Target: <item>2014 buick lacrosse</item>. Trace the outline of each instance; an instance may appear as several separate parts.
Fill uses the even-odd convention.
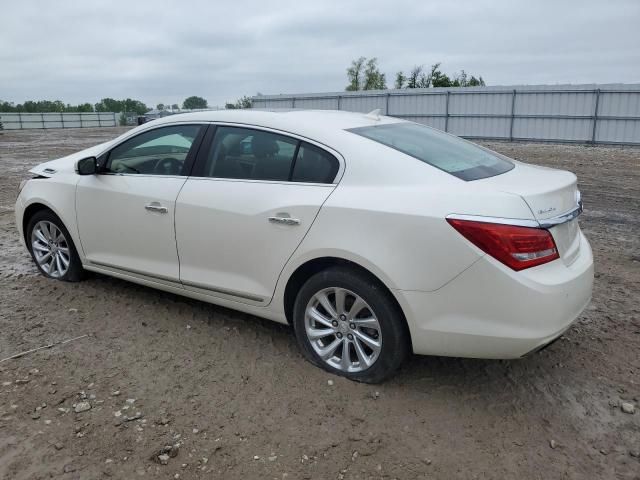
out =
[[[459,138],[419,124],[378,115],[327,111],[241,111],[197,112],[171,116],[142,125],[109,142],[33,168],[34,177],[22,183],[15,210],[19,233],[41,273],[53,279],[78,282],[86,271],[94,271],[292,325],[301,350],[309,361],[331,372],[362,382],[379,382],[393,373],[410,354],[515,359],[546,346],[568,329],[592,298],[593,262],[590,245],[577,224],[582,205],[574,173],[524,164]]]

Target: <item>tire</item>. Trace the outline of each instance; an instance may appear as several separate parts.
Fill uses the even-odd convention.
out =
[[[42,210],[35,213],[28,222],[25,234],[25,240],[33,260],[37,267],[44,276],[54,279],[71,282],[83,280],[85,272],[70,234],[60,219],[50,210]],[[53,254],[46,258],[47,253],[53,250]]]
[[[407,358],[411,350],[408,330],[402,312],[386,290],[374,277],[353,268],[343,267],[331,267],[310,277],[299,291],[294,304],[293,323],[297,340],[304,357],[315,365],[332,373],[365,383],[379,383],[393,374]]]

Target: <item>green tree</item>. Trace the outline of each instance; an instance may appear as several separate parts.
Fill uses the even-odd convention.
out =
[[[123,111],[130,112],[134,112],[138,115],[142,115],[150,109],[144,103],[138,100],[128,98],[122,102]]]
[[[15,104],[11,102],[0,101],[0,111],[13,112],[32,112],[36,113],[59,112],[124,112],[134,112],[139,115],[144,113],[149,110],[143,102],[129,98],[125,100],[116,100],[109,98],[105,98],[93,105],[89,103],[84,103],[77,105],[65,104],[60,100],[42,100],[36,101],[30,100],[26,101],[22,104]]]
[[[251,108],[252,106],[252,102],[251,98],[247,96],[244,96],[240,98],[234,103],[226,103],[225,105],[225,109],[244,109]]]
[[[399,89],[405,88],[404,87],[406,80],[407,82],[407,77],[404,75],[402,71],[400,71],[396,73],[396,77],[394,85],[394,88]]]
[[[161,111],[165,110],[165,105],[162,103],[161,103],[156,106],[157,111],[158,110]]]
[[[70,106],[72,105],[67,105],[67,111],[74,112],[72,111],[81,112],[93,112],[93,106],[89,103],[84,103],[82,104],[81,104],[76,107]]]
[[[174,104],[171,105],[171,109],[174,110],[179,110],[179,105],[174,103]]]
[[[135,112],[138,116],[146,113],[149,109],[143,102],[129,98],[122,100],[117,100],[110,98],[103,98],[102,100],[94,105],[95,111],[100,112]]]
[[[344,90],[348,91],[386,89],[386,75],[379,70],[378,65],[378,60],[374,57],[367,60],[366,57],[360,57],[352,62],[351,66],[347,70],[347,75],[349,83]]]
[[[207,100],[201,97],[197,96],[192,96],[185,99],[183,103],[183,109],[203,109],[208,107]]]
[[[99,112],[118,112],[123,111],[123,102],[110,98],[103,98],[101,101],[95,104],[95,110]]]
[[[476,77],[472,75],[468,81],[466,86],[484,86],[486,85],[484,80],[483,79],[480,75],[477,79]]]
[[[427,78],[428,84],[423,88],[434,87],[452,87],[452,82],[449,76],[440,71],[440,67],[441,63],[437,63],[433,65],[432,64],[430,72]]]
[[[373,90],[386,89],[386,78],[385,74],[380,72],[377,63],[377,58],[374,57],[368,60],[364,72],[364,81],[363,90]]]
[[[355,91],[362,90],[363,78],[364,74],[363,71],[365,66],[366,58],[361,56],[359,59],[353,60],[351,66],[347,70],[347,75],[349,83],[345,89],[347,91]]]
[[[11,102],[0,100],[0,112],[14,112],[15,110],[15,106],[13,102]]]

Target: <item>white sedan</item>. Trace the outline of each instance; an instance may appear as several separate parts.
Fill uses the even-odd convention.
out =
[[[15,210],[19,233],[40,271],[49,278],[77,282],[86,270],[98,272],[292,325],[302,352],[313,363],[329,371],[358,381],[378,382],[392,374],[411,353],[484,358],[516,358],[546,346],[566,330],[590,302],[593,279],[593,253],[576,220],[582,209],[575,174],[524,164],[448,134],[417,124],[379,115],[326,111],[244,111],[194,112],[167,117],[135,128],[114,140],[33,168],[34,177],[22,183]]]

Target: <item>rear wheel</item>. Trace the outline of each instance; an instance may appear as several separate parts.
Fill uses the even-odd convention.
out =
[[[310,278],[299,291],[294,306],[294,328],[299,345],[306,358],[316,365],[328,371],[360,382],[377,383],[388,377],[399,367],[409,354],[409,339],[404,319],[396,304],[385,289],[373,278],[354,269],[335,267],[318,273]]]
[[[65,281],[78,281],[82,279],[84,271],[74,244],[68,231],[58,217],[50,211],[44,210],[36,213],[28,222],[26,233],[26,237],[30,253],[39,270],[47,277]]]

